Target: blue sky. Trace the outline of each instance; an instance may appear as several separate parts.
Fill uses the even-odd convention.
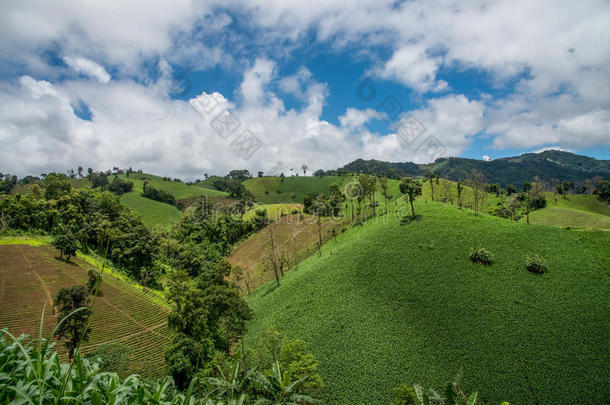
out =
[[[553,147],[609,160],[610,156],[610,5],[604,1],[575,2],[567,1],[409,1],[361,0],[270,2],[233,0],[220,2],[179,0],[174,2],[156,1],[113,2],[27,1],[3,4],[0,23],[0,171],[29,174],[82,166],[101,169],[119,165],[190,179],[239,167],[276,173],[306,164],[312,169],[335,168],[357,158],[425,163],[444,156],[494,159]]]

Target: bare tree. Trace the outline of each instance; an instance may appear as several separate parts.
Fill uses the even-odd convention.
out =
[[[485,188],[485,179],[483,175],[477,169],[473,169],[466,180],[466,184],[472,189],[475,214],[478,215],[480,207],[479,208],[479,203]]]

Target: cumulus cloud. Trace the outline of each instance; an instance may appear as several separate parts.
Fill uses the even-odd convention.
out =
[[[584,3],[565,0],[526,0],[472,1],[416,0],[397,3],[392,0],[362,0],[269,2],[261,0],[240,0],[195,2],[180,0],[173,2],[135,0],[129,3],[45,2],[26,0],[9,4],[0,15],[0,133],[2,168],[24,174],[82,164],[100,168],[131,165],[178,176],[193,177],[204,171],[218,173],[241,165],[255,170],[306,165],[328,169],[359,157],[403,161],[430,161],[430,156],[420,144],[406,143],[399,133],[381,134],[369,131],[365,124],[379,117],[374,110],[346,106],[337,126],[322,118],[330,86],[317,80],[309,69],[301,65],[293,75],[280,77],[281,63],[295,64],[293,52],[314,43],[336,52],[347,51],[380,79],[397,82],[419,94],[414,108],[400,119],[404,123],[413,116],[426,128],[420,140],[435,138],[447,155],[463,154],[477,134],[490,135],[495,148],[535,149],[550,145],[573,149],[610,145],[610,48],[598,45],[610,42],[610,4],[603,0]],[[221,94],[213,86],[197,97],[216,96],[263,145],[249,160],[242,159],[231,138],[224,139],[184,100],[171,99],[172,67],[177,62],[186,70],[221,66],[243,76],[234,94]],[[499,92],[485,96],[450,94],[455,86],[447,72],[472,71]],[[85,103],[91,112],[91,121],[79,119],[71,106]],[[66,68],[50,62],[55,57],[62,58],[71,69],[96,80],[66,74]],[[299,107],[286,108],[281,95],[289,95],[302,103]]]
[[[111,76],[102,66],[97,63],[86,58],[78,57],[64,57],[63,60],[65,63],[75,71],[79,73],[83,73],[88,76],[92,77],[96,79],[101,83],[105,83],[110,82]]]

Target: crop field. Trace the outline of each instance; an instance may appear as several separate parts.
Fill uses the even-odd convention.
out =
[[[278,288],[272,280],[247,298],[256,316],[248,325],[247,344],[253,345],[264,330],[272,324],[290,338],[302,338],[320,361],[320,370],[326,384],[326,394],[330,403],[388,404],[392,388],[403,383],[418,383],[437,389],[463,369],[465,391],[478,390],[483,403],[497,404],[505,400],[513,404],[606,403],[609,396],[608,369],[610,362],[610,261],[608,232],[575,231],[514,222],[486,215],[475,216],[472,211],[420,200],[416,202],[416,213],[422,217],[417,221],[369,221],[347,231],[325,245],[321,257],[312,255],[286,274]],[[475,264],[468,259],[469,249],[481,246],[495,254],[495,263],[489,267]],[[549,271],[541,276],[525,270],[525,258],[535,254],[543,256],[549,263]]]
[[[75,285],[85,285],[87,278],[87,271],[94,267],[79,259],[73,259],[74,263],[70,264],[55,259],[56,251],[50,246],[2,245],[0,249],[0,327],[6,327],[14,334],[26,333],[32,336],[38,336],[39,321],[45,303],[46,307],[44,318],[44,335],[48,336],[57,322],[52,303],[56,293],[60,288]],[[102,343],[121,343],[130,348],[130,365],[125,374],[136,373],[149,377],[162,375],[165,367],[164,353],[168,342],[167,309],[157,303],[151,292],[142,292],[106,272],[100,290],[102,295],[97,298],[93,312],[89,342],[80,349],[86,354]],[[55,346],[64,360],[66,356],[66,349],[61,341]]]
[[[239,283],[243,291],[247,292],[246,281],[252,290],[268,281],[274,279],[274,272],[270,266],[271,244],[271,236],[269,232],[273,231],[278,253],[288,262],[284,271],[288,271],[295,263],[316,252],[319,238],[318,233],[317,218],[309,215],[291,214],[278,219],[272,224],[262,229],[238,245],[228,259],[232,265],[241,267],[244,274],[243,279]],[[322,218],[322,238],[325,242],[333,237],[333,229],[338,235],[345,225],[347,220],[342,218]]]

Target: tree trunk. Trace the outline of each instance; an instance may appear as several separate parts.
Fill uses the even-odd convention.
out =
[[[414,219],[416,218],[414,210],[413,201],[413,199],[411,198],[409,198],[410,203],[412,211],[412,218]]]
[[[529,217],[529,200],[526,204],[526,210],[527,224],[531,223],[530,222]]]
[[[322,236],[321,229],[321,217],[322,216],[318,215],[318,226],[319,240],[318,247],[319,256],[321,257]]]

